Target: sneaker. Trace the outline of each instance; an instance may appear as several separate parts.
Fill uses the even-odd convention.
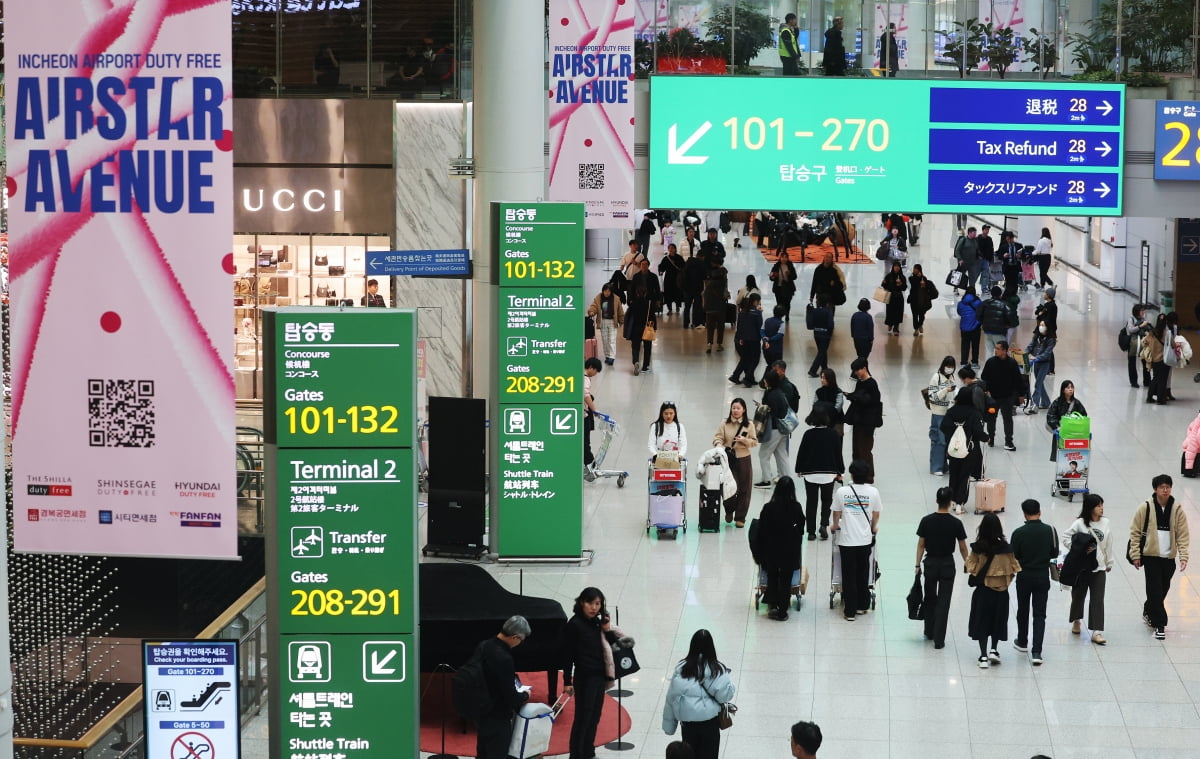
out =
[[[1157,640],[1165,640],[1165,627],[1160,626],[1155,629],[1154,636]]]
[[[988,660],[993,664],[1000,664],[1000,655],[996,649],[991,649],[988,654]]]
[[[641,368],[639,363],[635,362],[633,364],[633,374],[636,376],[640,374]]]
[[[1026,415],[1036,415],[1038,411],[1037,407],[1033,406],[1026,406],[1022,412]]]
[[[978,659],[978,667],[981,669],[988,669],[990,665],[987,656],[980,656]]]
[[[817,532],[809,532],[808,535],[808,541],[812,541],[816,540],[817,536]]]
[[[932,472],[933,476],[941,477],[946,476],[944,472],[939,470],[939,471]]]
[[[642,367],[642,372],[645,373],[652,373],[652,371],[651,367],[647,365]]]
[[[1143,614],[1142,617],[1143,622],[1148,626],[1153,627],[1153,626],[1149,617],[1147,614]]]
[[[706,354],[711,354],[712,352],[712,345],[713,344],[709,343],[706,348]]]
[[[848,622],[854,622],[855,620],[855,616],[851,615],[844,615],[844,620]]]
[[[1023,642],[1014,641],[1013,645],[1014,649],[1020,652],[1027,652],[1028,648],[1027,643]]]
[[[771,486],[771,482],[766,480],[754,483],[754,487],[763,488],[767,488]]]
[[[822,526],[819,531],[820,539],[823,540],[828,540],[828,530],[826,526]]]
[[[727,377],[727,381],[734,384],[738,384],[742,381],[738,379],[731,375],[731,376]]]
[[[1011,452],[1016,452],[1016,447],[1012,442],[1008,442],[1004,444],[1004,449]]]
[[[1043,662],[1043,659],[1040,653],[1034,653],[1031,658],[1031,664],[1034,666],[1041,666]]]
[[[610,366],[614,365],[614,359],[612,358],[606,358],[605,361],[606,365]]]

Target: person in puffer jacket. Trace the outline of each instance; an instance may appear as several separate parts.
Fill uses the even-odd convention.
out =
[[[960,365],[964,366],[969,363],[977,367],[979,366],[979,351],[981,332],[979,313],[982,303],[971,286],[967,286],[964,295],[957,305],[956,309],[960,320]]]
[[[1197,477],[1196,466],[1197,455],[1200,454],[1200,414],[1189,425],[1183,444],[1183,476],[1191,478]]]
[[[712,634],[707,629],[700,629],[693,634],[687,656],[678,663],[669,684],[663,711],[663,731],[671,736],[682,725],[682,739],[693,748],[696,759],[717,759],[720,745],[720,731],[718,720],[721,705],[732,701],[736,689],[730,677],[730,669],[717,658]]]

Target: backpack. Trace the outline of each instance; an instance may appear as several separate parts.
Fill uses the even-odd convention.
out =
[[[772,430],[773,425],[771,425],[772,414],[770,406],[765,402],[759,404],[755,410],[753,418],[756,434],[759,440],[763,441],[768,438]]]
[[[1007,304],[1000,300],[992,299],[985,303],[981,311],[981,320],[984,332],[991,334],[1000,334],[1005,333],[1010,325],[1009,308]]]
[[[965,428],[964,423],[955,423],[956,428],[949,441],[947,447],[947,455],[953,458],[960,459],[966,458],[969,454],[969,441],[965,432]]]
[[[1117,343],[1121,352],[1128,352],[1131,346],[1131,337],[1125,327],[1122,327],[1117,334]]]
[[[483,648],[486,641],[477,646],[469,659],[455,672],[452,682],[452,699],[456,710],[461,717],[468,720],[477,721],[492,711],[493,703],[483,667]]]

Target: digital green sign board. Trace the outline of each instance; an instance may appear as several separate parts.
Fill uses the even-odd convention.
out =
[[[351,759],[417,754],[418,635],[416,477],[413,446],[415,424],[416,317],[413,311],[378,309],[292,308],[266,311],[264,426],[267,446],[268,560],[268,624],[271,635],[271,756],[275,759],[307,759],[324,754]]]
[[[757,210],[777,208],[871,211],[954,212],[1119,216],[1122,208],[1124,85],[1071,83],[821,78],[779,78],[659,75],[651,78],[650,131],[650,206]]]
[[[496,328],[497,362],[492,417],[497,428],[498,486],[492,497],[499,524],[493,547],[503,557],[580,557],[582,549],[582,475],[583,417],[582,413],[584,285],[584,206],[577,203],[493,203],[493,283],[498,285]]]

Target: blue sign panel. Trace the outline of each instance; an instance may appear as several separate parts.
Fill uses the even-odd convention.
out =
[[[1083,87],[1062,89],[1000,89],[989,85],[963,86],[932,86],[930,92],[929,122],[934,123],[977,123],[1028,125],[1075,125],[1119,127],[1122,123],[1123,110],[1120,90]]]
[[[1154,179],[1159,180],[1200,180],[1200,101],[1156,101],[1155,136],[1155,160]]]
[[[428,276],[465,277],[470,275],[469,251],[465,249],[449,249],[443,250],[367,251],[366,268],[368,276]]]
[[[929,176],[929,197],[931,205],[967,208],[1001,206],[1018,210],[1027,209],[1032,211],[1047,206],[1097,210],[1118,208],[1117,186],[1121,175],[1114,173],[1033,172],[978,169],[974,170],[931,170]]]
[[[1190,219],[1177,219],[1177,261],[1181,263],[1195,263],[1200,262],[1200,217]]]
[[[1011,165],[1070,166],[1091,166],[1118,167],[1121,156],[1120,132],[1040,131],[972,130],[935,128],[930,130],[929,145],[930,164],[981,164],[1003,163]]]
[[[210,640],[162,641],[143,641],[143,665],[145,756],[151,759],[236,759],[240,756],[239,683],[237,642],[232,640]]]

